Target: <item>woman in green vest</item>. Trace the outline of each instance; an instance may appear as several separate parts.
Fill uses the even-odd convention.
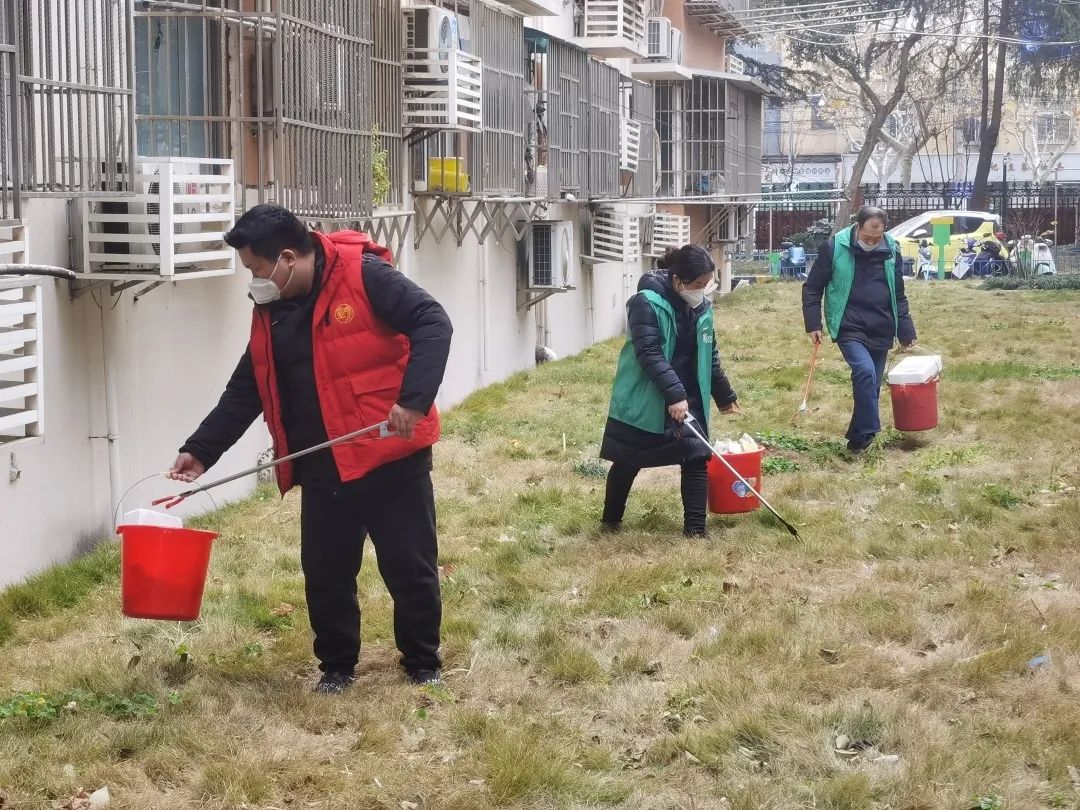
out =
[[[607,530],[619,529],[632,485],[641,468],[680,465],[682,469],[682,496],[686,536],[706,537],[707,465],[710,449],[681,426],[688,412],[707,431],[710,399],[724,412],[739,412],[736,396],[720,364],[715,343],[711,297],[716,288],[715,266],[707,251],[693,244],[670,250],[658,263],[659,271],[646,274],[639,282],[638,293],[627,302],[629,336],[618,361],[608,418],[600,455],[613,464],[608,476],[602,522]]]

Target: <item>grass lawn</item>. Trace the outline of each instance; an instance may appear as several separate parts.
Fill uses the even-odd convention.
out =
[[[801,330],[797,285],[773,284],[742,290],[717,305],[720,350],[747,414],[714,421],[714,434],[762,433],[775,447],[765,490],[804,535],[797,542],[764,513],[713,519],[710,542],[683,540],[675,470],[642,475],[621,536],[597,533],[605,467],[595,460],[618,346],[609,343],[481,392],[448,415],[437,458],[444,603],[445,687],[406,686],[396,666],[389,602],[369,546],[361,581],[365,645],[359,682],[342,698],[309,693],[315,675],[298,558],[298,497],[281,501],[267,491],[199,521],[219,532],[201,622],[183,625],[120,618],[115,544],[0,595],[0,803],[5,809],[56,807],[79,788],[109,787],[115,808],[585,808],[1010,808],[1079,807],[1080,719],[1080,293],[986,292],[951,284],[910,285],[920,343],[946,355],[941,427],[906,437],[888,430],[868,456],[852,463],[838,453],[851,398],[846,369],[834,346],[825,350],[808,415],[791,425],[810,349]]]

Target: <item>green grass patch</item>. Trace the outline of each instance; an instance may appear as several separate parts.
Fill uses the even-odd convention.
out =
[[[981,383],[996,380],[1008,380],[1019,381],[1026,380],[1061,381],[1080,377],[1080,365],[1064,366],[1033,365],[1013,361],[987,361],[983,362],[963,362],[952,365],[946,370],[948,381]]]
[[[16,718],[42,722],[53,721],[65,713],[95,712],[119,720],[148,719],[158,714],[162,703],[158,697],[146,692],[140,691],[125,695],[113,693],[96,694],[82,690],[73,690],[57,694],[36,692],[20,693],[0,702],[0,720]],[[166,697],[166,702],[175,705],[181,701],[179,693],[173,692]]]
[[[14,638],[16,620],[50,616],[58,611],[73,608],[81,603],[100,586],[117,582],[119,578],[119,544],[115,542],[104,542],[87,554],[66,564],[54,566],[0,592],[0,646]]]
[[[787,458],[776,456],[769,456],[764,459],[762,465],[762,472],[766,475],[770,475],[797,472],[800,468],[798,463]]]
[[[1031,290],[1054,291],[1080,291],[1080,274],[1059,274],[1057,275],[1047,275],[1024,278],[1009,276],[994,277],[988,278],[982,283],[981,289],[988,290]]]

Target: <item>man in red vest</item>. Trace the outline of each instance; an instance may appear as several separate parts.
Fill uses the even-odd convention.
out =
[[[406,675],[413,683],[434,683],[440,679],[439,635],[441,615],[431,448],[439,436],[439,418],[434,403],[448,359],[452,327],[445,310],[431,296],[391,266],[391,253],[359,232],[312,233],[287,209],[261,204],[244,213],[225,237],[252,275],[249,294],[255,303],[250,341],[219,402],[183,447],[169,474],[176,480],[192,482],[217,462],[262,412],[277,458],[388,419],[395,435],[386,439],[374,434],[276,467],[277,481],[282,495],[298,483],[301,487],[301,560],[315,653],[323,673],[314,690],[330,694],[341,692],[353,682],[360,649],[360,614],[356,584],[366,536],[371,535],[380,572],[394,602],[394,631]]]

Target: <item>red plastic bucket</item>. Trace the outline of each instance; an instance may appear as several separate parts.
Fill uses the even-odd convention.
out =
[[[914,432],[930,430],[938,425],[938,378],[936,377],[924,383],[910,384],[889,384],[895,428],[903,432]]]
[[[734,514],[752,511],[760,507],[760,500],[714,456],[710,460],[708,466],[709,490],[709,510],[715,514]],[[757,490],[761,492],[763,450],[758,450],[753,452],[723,455],[724,459]]]
[[[198,619],[213,541],[219,535],[208,531],[147,525],[125,525],[116,528],[121,540],[121,579],[122,611],[125,616],[134,618],[187,621]]]

